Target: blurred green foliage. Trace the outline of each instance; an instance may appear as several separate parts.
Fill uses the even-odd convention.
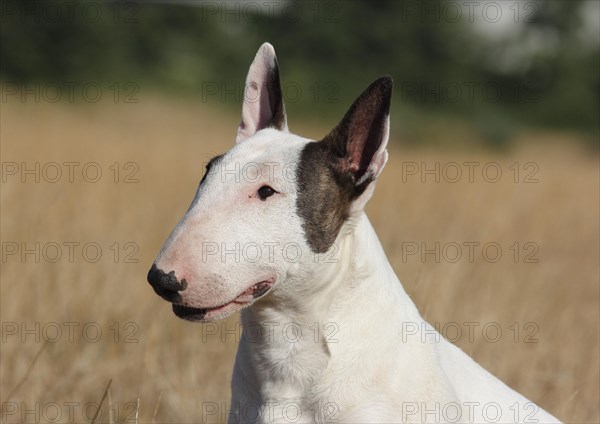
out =
[[[599,131],[600,89],[599,40],[581,41],[585,2],[561,1],[515,1],[511,9],[504,4],[502,11],[521,24],[507,27],[508,36],[487,37],[467,15],[466,3],[437,0],[393,1],[259,2],[183,2],[165,4],[153,2],[84,2],[4,1],[1,7],[0,51],[1,79],[5,82],[69,81],[136,82],[143,89],[166,89],[205,101],[240,102],[246,70],[258,46],[268,39],[275,47],[279,56],[288,110],[315,116],[325,113],[340,117],[354,97],[380,74],[391,74],[395,81],[394,107],[402,111],[403,130],[418,138],[418,127],[437,117],[450,117],[471,123],[491,145],[501,146],[522,126],[569,129],[584,132],[596,141]],[[482,25],[495,25],[489,17]],[[457,9],[463,16],[454,20]]]

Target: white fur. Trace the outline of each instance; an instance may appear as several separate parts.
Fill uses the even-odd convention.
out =
[[[246,421],[240,411],[241,422],[290,422],[283,415],[283,410],[297,404],[303,412],[303,422],[377,423],[428,422],[506,423],[525,422],[553,423],[559,421],[488,373],[463,352],[442,337],[403,336],[402,331],[407,325],[426,326],[415,306],[403,289],[387,260],[375,233],[364,213],[360,213],[344,226],[336,242],[339,247],[339,263],[313,264],[296,280],[273,300],[274,294],[242,312],[244,326],[252,328],[277,324],[275,328],[280,330],[290,321],[301,326],[302,340],[293,342],[277,329],[261,341],[252,336],[252,343],[242,338],[236,360],[232,384],[232,405],[281,405],[281,409],[264,407],[264,416],[256,421]],[[314,323],[324,326],[331,323],[337,331],[331,338],[321,338],[318,343],[314,342]],[[334,405],[334,412],[327,422],[323,416],[327,404]],[[495,422],[496,403],[502,416]],[[320,412],[322,421],[315,419],[315,409]],[[454,419],[458,407],[461,415],[459,420]],[[429,326],[429,335],[436,331]]]
[[[257,282],[271,278],[282,282],[298,265],[285,259],[294,256],[296,249],[306,255],[309,250],[304,238],[301,221],[296,212],[296,186],[293,176],[301,147],[309,141],[300,137],[271,129],[264,129],[255,134],[252,139],[234,146],[212,170],[198,191],[190,208],[164,245],[156,260],[157,266],[162,269],[175,271],[179,279],[185,279],[189,283],[187,290],[181,292],[184,305],[200,308],[211,307],[226,303]],[[279,193],[264,202],[258,199],[256,192],[262,185],[269,185]],[[272,143],[273,138],[277,138],[279,143]]]
[[[498,380],[425,323],[396,276],[364,211],[364,207],[375,186],[374,181],[352,205],[350,218],[345,222],[329,252],[319,255],[312,254],[297,210],[298,184],[296,173],[302,148],[311,141],[284,131],[259,128],[260,112],[245,102],[243,117],[246,126],[238,133],[237,142],[201,185],[189,210],[165,244],[155,264],[167,272],[174,269],[179,280],[186,278],[188,288],[180,292],[185,305],[200,308],[212,308],[229,302],[257,282],[272,278],[276,283],[268,294],[242,311],[243,331],[233,373],[230,423],[315,423],[492,422],[528,422],[551,423],[559,421]],[[249,73],[248,81],[260,81],[275,54],[270,46],[261,48]],[[381,172],[387,159],[388,119],[381,144],[366,172],[376,178]],[[222,256],[222,249],[235,250],[236,243],[242,248],[252,243],[262,248],[262,255],[257,261],[239,260],[232,254]],[[264,185],[270,185],[278,192],[264,201],[257,198],[257,190]],[[407,326],[426,329],[439,337],[421,337],[408,334]],[[282,249],[292,244],[302,253],[298,260],[291,260]],[[203,250],[206,243],[219,245],[219,254],[204,255]],[[248,169],[261,170],[249,177]]]

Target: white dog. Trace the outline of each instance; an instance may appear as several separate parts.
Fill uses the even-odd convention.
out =
[[[359,96],[339,124],[322,140],[317,142],[289,133],[274,48],[266,42],[258,51],[248,73],[242,116],[234,148],[210,161],[190,208],[163,246],[147,278],[157,293],[172,303],[175,315],[191,321],[215,321],[242,309],[243,332],[233,373],[230,423],[321,422],[356,423],[451,422],[486,423],[526,422],[553,423],[558,420],[484,370],[462,351],[438,335],[422,318],[397,278],[363,209],[374,191],[376,181],[386,163],[392,78],[386,76],[375,81]]]

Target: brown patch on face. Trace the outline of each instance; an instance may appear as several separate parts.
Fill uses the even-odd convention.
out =
[[[367,170],[374,156],[383,141],[390,107],[392,83],[391,77],[382,77],[371,84],[356,100],[338,125],[320,142],[308,143],[302,151],[297,172],[297,178],[299,190],[297,205],[298,214],[303,220],[303,225],[308,243],[315,253],[325,253],[334,242],[344,222],[348,218],[352,202],[362,194],[375,177]]]
[[[303,226],[309,246],[317,253],[324,253],[331,247],[344,222],[348,217],[351,202],[354,197],[354,184],[351,178],[334,170],[331,165],[332,161],[331,152],[320,142],[307,143],[302,152],[297,172],[297,178],[299,191],[297,203],[297,210],[299,215],[303,220]]]

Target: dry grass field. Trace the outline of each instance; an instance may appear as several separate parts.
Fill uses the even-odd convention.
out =
[[[137,104],[65,104],[6,102],[1,105],[1,152],[3,166],[1,200],[2,273],[1,278],[1,380],[2,422],[90,422],[110,379],[110,399],[105,399],[97,422],[129,421],[168,423],[224,422],[229,393],[229,379],[239,334],[238,316],[217,325],[190,324],[174,317],[168,304],[157,297],[146,282],[146,274],[161,244],[187,208],[209,158],[230,148],[239,116],[209,105],[150,95]],[[500,154],[479,150],[406,149],[396,134],[391,141],[390,159],[367,211],[396,272],[425,317],[487,369],[561,419],[573,423],[600,423],[599,396],[599,164],[597,154],[584,150],[572,134],[523,134],[512,151]],[[291,115],[291,130],[312,137],[320,137],[334,122],[304,127]],[[440,166],[440,182],[434,182],[434,175],[419,172]],[[492,184],[497,168],[503,172],[499,181]],[[454,183],[457,165],[464,174]],[[21,175],[24,167],[35,171]],[[467,171],[473,168],[472,183]]]

